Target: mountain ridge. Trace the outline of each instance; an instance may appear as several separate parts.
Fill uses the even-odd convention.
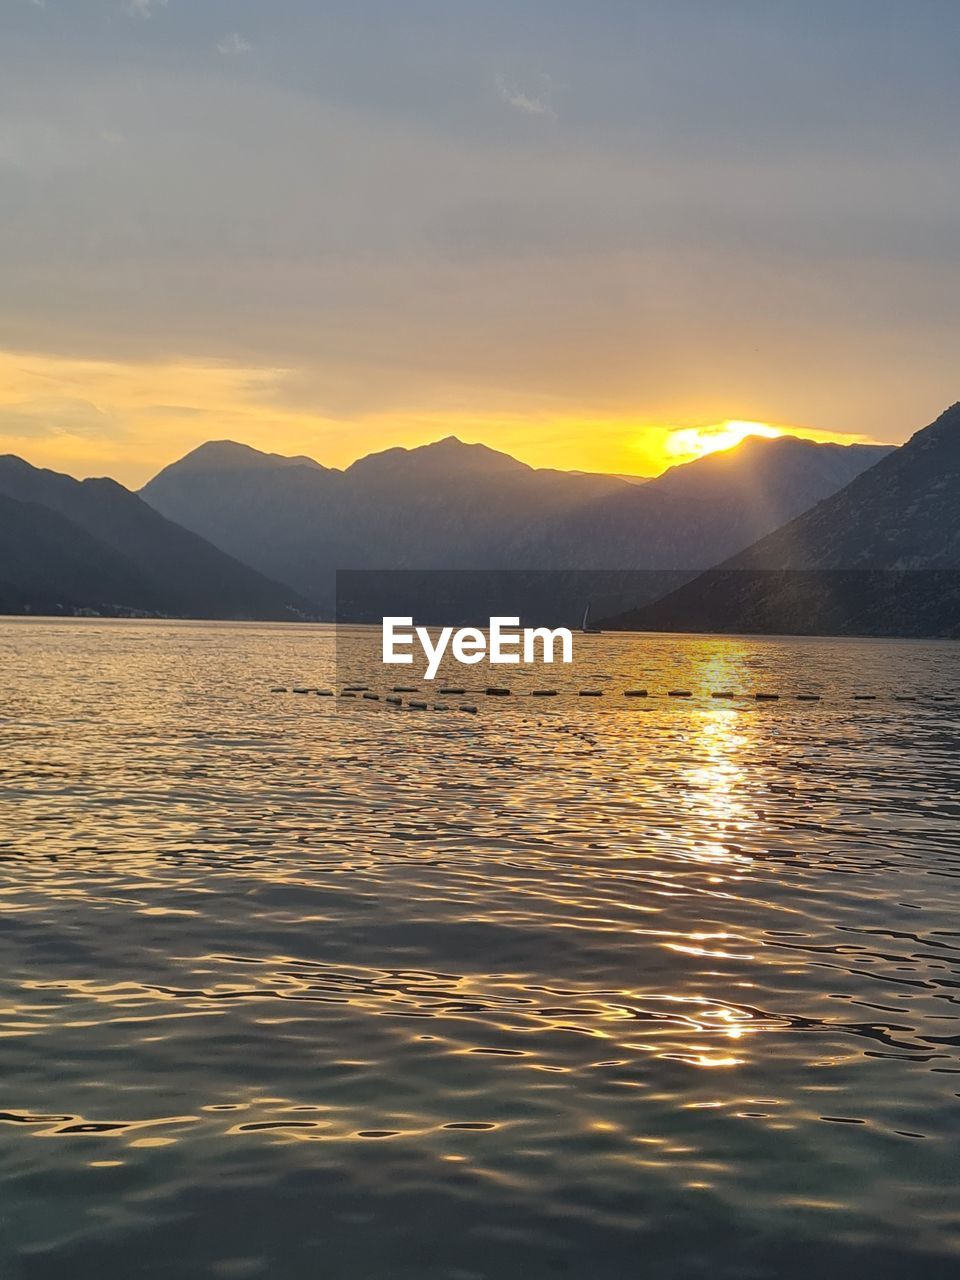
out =
[[[313,614],[313,605],[300,594],[273,581],[168,519],[114,480],[105,477],[80,481],[55,471],[35,467],[16,455],[0,455],[0,580],[8,597],[30,606],[32,600],[59,603],[66,609],[81,607],[116,612],[146,612],[177,616],[293,619]],[[78,562],[84,567],[79,580],[76,575]]]
[[[960,635],[960,403],[951,405],[932,423],[914,433],[902,447],[793,520],[664,597],[615,619],[611,625],[637,629],[801,634]]]
[[[750,503],[722,473],[728,465],[705,458],[640,484],[618,477],[534,468],[485,445],[469,445],[450,436],[415,449],[391,448],[359,459],[344,470],[270,464],[266,454],[256,467],[195,468],[189,455],[165,468],[140,491],[143,498],[168,517],[197,532],[231,554],[330,607],[336,568],[699,569],[745,546],[889,452],[884,446],[825,446],[803,440],[758,442],[754,472],[770,492]]]
[[[245,444],[225,438],[205,442],[193,449],[171,466],[189,462],[193,470],[229,468],[246,469],[256,469],[270,467],[289,467],[302,466],[323,471],[332,469],[305,455],[292,456],[266,452]],[[167,467],[157,474],[163,474]]]

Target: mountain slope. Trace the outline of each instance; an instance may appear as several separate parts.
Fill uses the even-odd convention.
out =
[[[336,568],[699,569],[745,546],[844,483],[888,451],[878,446],[826,446],[798,440],[752,440],[721,460],[716,456],[680,467],[642,485],[617,477],[536,469],[482,445],[467,445],[451,437],[420,448],[387,450],[358,460],[343,472],[263,454],[254,466],[247,448],[222,442],[203,446],[165,469],[142,490],[143,498],[165,514],[271,576],[287,581],[313,598],[331,603],[333,574]]]
[[[36,468],[11,455],[0,457],[0,497],[5,497],[0,581],[22,593],[57,594],[65,605],[154,612],[180,616],[230,618],[292,618],[311,614],[312,606],[292,590],[275,583],[159,514],[135,495],[110,479],[78,481],[66,475]]]
[[[194,471],[207,471],[213,473],[223,469],[242,470],[259,470],[300,466],[321,470],[325,469],[320,464],[305,456],[287,456],[274,453],[265,453],[252,447],[227,440],[207,442],[191,452],[191,466]]]
[[[853,479],[895,451],[892,447],[876,445],[817,443],[789,436],[776,438],[748,437],[737,448],[711,454],[692,464],[672,468],[652,483],[662,492],[694,509],[748,509],[757,522],[771,522],[771,530],[847,485]]]
[[[0,494],[0,612],[61,612],[79,608],[110,609],[115,602],[130,601],[132,606],[151,612],[160,608],[160,597],[145,587],[135,567],[122,556],[56,512],[35,503],[24,503]]]
[[[960,403],[913,436],[904,446],[806,513],[654,604],[641,608],[619,620],[620,625],[647,629],[799,633],[804,634],[948,635],[960,633]]]
[[[830,498],[744,551],[732,567],[846,569],[911,569],[960,568],[960,404],[952,405],[932,424],[915,433],[905,445]]]

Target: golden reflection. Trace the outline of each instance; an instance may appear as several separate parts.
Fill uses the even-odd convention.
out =
[[[735,642],[711,640],[698,643],[682,676],[683,687],[694,689],[701,695],[686,705],[685,734],[687,761],[679,788],[678,803],[684,816],[675,833],[683,863],[703,864],[709,884],[719,886],[750,874],[755,861],[745,848],[758,820],[750,801],[756,765],[756,721],[738,701],[710,696],[716,692],[743,692],[749,666],[742,646]],[[732,1070],[748,1061],[743,1051],[752,1033],[761,1030],[753,1013],[728,1003],[683,993],[691,979],[688,975],[668,1002],[678,1007],[669,1043],[645,1042],[643,1049],[701,1070]],[[718,926],[707,916],[662,939],[660,945],[683,961],[722,965],[755,962],[757,950],[749,933]]]
[[[687,1056],[683,1058],[688,1064],[707,1069],[718,1069],[734,1067],[742,1064],[745,1060],[731,1055],[723,1056],[712,1056],[707,1052],[703,1052],[696,1055]]]
[[[687,774],[687,786],[683,798],[693,839],[690,852],[697,860],[740,868],[748,867],[752,860],[741,852],[732,837],[734,833],[740,834],[751,825],[751,816],[744,801],[747,773],[744,763],[750,744],[742,711],[722,701],[705,700],[694,709],[695,762]]]

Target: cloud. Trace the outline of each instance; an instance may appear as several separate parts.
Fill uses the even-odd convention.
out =
[[[923,27],[946,0],[892,23],[852,25],[856,0],[840,6],[769,6],[773,23],[730,24],[711,4],[654,6],[663,23],[634,23],[630,6],[600,6],[605,16],[623,10],[624,30],[566,4],[457,6],[457,22],[428,23],[444,0],[379,7],[376,25],[362,7],[277,0],[275,6],[149,2],[155,22],[128,16],[108,29],[24,20],[22,40],[0,43],[0,160],[7,195],[0,234],[0,348],[131,365],[155,404],[209,405],[209,435],[231,433],[252,396],[169,382],[169,363],[293,368],[299,379],[276,390],[298,422],[268,447],[308,453],[300,421],[336,419],[346,441],[360,416],[473,420],[506,445],[507,429],[533,437],[553,421],[609,422],[611,434],[662,423],[685,427],[735,418],[807,423],[892,439],[956,397],[959,174],[947,118],[960,93],[941,35],[926,51]],[[154,415],[137,438],[143,457],[168,461],[188,433]],[[132,416],[111,389],[58,375],[50,388]],[[255,51],[230,58],[215,49],[234,29]],[[88,0],[77,9],[133,13],[128,0]],[[29,400],[37,389],[9,390],[0,366],[0,400]],[[676,16],[696,8],[709,31],[688,31]],[[273,404],[256,406],[264,433],[275,428]],[[249,74],[269,50],[269,76]],[[113,146],[102,134],[122,130],[129,142]],[[960,4],[946,26],[960,33]],[[850,28],[837,45],[841,9]]]
[[[132,15],[147,18],[151,17],[155,9],[167,6],[167,0],[127,0],[126,7],[128,12]]]
[[[236,32],[234,32],[219,41],[216,45],[217,52],[226,57],[235,56],[241,56],[252,51],[254,45]]]
[[[554,119],[558,118],[556,112],[550,104],[545,93],[541,97],[526,92],[513,85],[509,84],[503,76],[497,76],[496,86],[499,97],[505,104],[530,116]],[[542,77],[544,81],[548,83],[547,77]]]
[[[114,414],[101,409],[89,401],[79,398],[52,396],[0,405],[0,437],[11,437],[36,440],[65,436],[97,440],[105,437],[116,438],[124,433]]]

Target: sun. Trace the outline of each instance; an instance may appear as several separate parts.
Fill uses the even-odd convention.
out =
[[[727,420],[703,427],[679,428],[670,432],[665,443],[665,452],[672,460],[679,461],[695,460],[712,453],[733,449],[749,436],[757,436],[773,439],[785,434],[783,429],[767,423],[743,420]]]

